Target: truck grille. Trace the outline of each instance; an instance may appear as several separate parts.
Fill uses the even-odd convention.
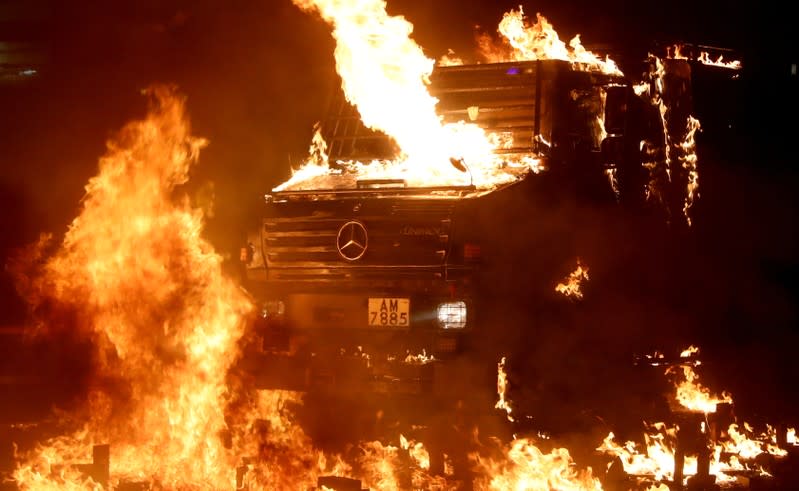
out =
[[[338,201],[315,203],[313,214],[303,214],[304,206],[274,206],[277,212],[263,220],[263,249],[272,279],[302,279],[312,277],[324,277],[343,279],[364,279],[390,276],[431,276],[440,274],[448,253],[451,215],[455,204],[449,200],[397,200],[375,199],[362,202]],[[359,244],[351,251],[339,251],[353,232],[343,226],[355,222],[360,235],[362,225],[365,236],[354,237]],[[354,259],[359,246],[367,246],[361,256]]]

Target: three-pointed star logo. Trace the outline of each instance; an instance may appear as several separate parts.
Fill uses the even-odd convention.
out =
[[[350,221],[341,226],[337,235],[337,248],[341,257],[349,261],[354,261],[360,259],[364,254],[368,246],[368,236],[365,227],[361,222],[355,221]]]

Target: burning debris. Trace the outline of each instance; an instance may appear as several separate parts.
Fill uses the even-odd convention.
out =
[[[337,70],[341,78],[345,96],[358,110],[361,120],[367,127],[384,132],[396,141],[401,153],[400,158],[386,167],[389,177],[400,177],[410,182],[439,183],[443,182],[468,183],[470,178],[450,165],[450,159],[463,160],[469,168],[478,184],[483,184],[482,176],[496,174],[498,164],[491,153],[492,147],[485,133],[476,125],[464,123],[444,124],[436,113],[436,99],[429,94],[426,86],[435,64],[434,60],[427,58],[420,47],[411,37],[413,26],[402,17],[387,15],[385,1],[375,0],[353,4],[320,0],[316,1],[296,0],[296,4],[304,10],[317,12],[333,29],[333,35],[337,42],[335,54]],[[305,176],[301,169],[284,187],[288,186]]]
[[[733,402],[730,394],[724,393],[721,397],[713,396],[707,388],[698,383],[698,377],[692,369],[684,381],[675,382],[673,399],[679,403],[679,407],[672,407],[672,413],[679,422],[671,425],[661,422],[646,425],[643,448],[630,440],[622,446],[615,442],[613,432],[609,433],[597,450],[618,458],[627,476],[643,482],[648,482],[655,486],[673,485],[679,487],[692,484],[713,486],[716,482],[729,485],[739,484],[749,476],[772,476],[758,457],[768,455],[773,459],[783,458],[789,453],[776,445],[777,437],[774,427],[767,425],[766,430],[758,435],[749,423],[743,423],[744,432],[740,432],[740,425],[736,422],[729,423],[724,430],[723,415],[718,414],[718,406],[724,404],[728,408]],[[699,360],[695,358],[699,351],[697,347],[691,346],[682,352],[665,373],[673,374],[676,367],[690,367],[700,365]],[[645,357],[653,367],[670,363],[661,353]]]

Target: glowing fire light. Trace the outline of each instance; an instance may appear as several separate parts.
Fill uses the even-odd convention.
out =
[[[491,38],[483,36],[480,40],[480,47],[484,58],[489,62],[497,62],[531,60],[545,60],[552,59],[569,61],[577,70],[600,71],[607,74],[618,75],[622,74],[615,62],[608,58],[602,59],[584,48],[581,42],[579,34],[572,38],[568,46],[561,40],[552,25],[540,14],[536,14],[536,21],[532,26],[524,14],[522,6],[517,10],[512,10],[504,14],[498,28],[504,39],[511,49],[496,45]]]
[[[498,363],[497,378],[497,386],[498,400],[495,406],[496,409],[505,410],[508,421],[513,422],[515,418],[511,417],[512,409],[509,403],[506,399],[506,393],[508,384],[506,371],[505,370],[506,357],[502,357],[501,361]]]
[[[697,168],[698,158],[696,152],[695,134],[701,127],[699,121],[690,115],[687,120],[686,135],[679,144],[682,150],[679,160],[682,167],[687,172],[687,185],[683,211],[689,226],[693,223],[692,222],[689,212],[694,203],[695,199],[698,195],[699,177]]]
[[[565,281],[555,286],[555,291],[564,295],[578,300],[583,298],[583,294],[581,288],[582,282],[590,280],[588,273],[588,268],[581,265],[578,258],[576,269],[568,275]]]

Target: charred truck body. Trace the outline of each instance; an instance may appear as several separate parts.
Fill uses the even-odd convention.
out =
[[[263,343],[257,362],[266,385],[296,388],[329,387],[336,391],[439,392],[456,391],[461,383],[475,384],[465,369],[499,326],[481,323],[485,303],[505,295],[502,287],[508,275],[537,274],[508,259],[507,237],[527,233],[521,228],[532,227],[529,209],[508,203],[523,203],[541,190],[568,181],[582,195],[614,202],[626,185],[643,190],[643,183],[624,179],[640,171],[637,142],[626,139],[628,102],[636,96],[624,78],[576,69],[562,60],[437,67],[431,78],[430,93],[439,99],[437,109],[444,122],[470,121],[513,142],[498,150],[509,162],[531,157],[547,170],[539,174],[525,167],[503,184],[481,188],[474,185],[409,187],[402,179],[357,179],[343,167],[313,184],[288,187],[267,196],[259,232],[252,237],[245,258],[248,287],[261,308],[258,333]],[[339,95],[322,127],[332,162],[392,157],[389,138],[363,128],[356,111]],[[495,377],[497,358],[487,355],[484,364]],[[549,283],[545,293],[532,288],[525,295],[553,295]],[[617,177],[615,193],[607,176]]]

